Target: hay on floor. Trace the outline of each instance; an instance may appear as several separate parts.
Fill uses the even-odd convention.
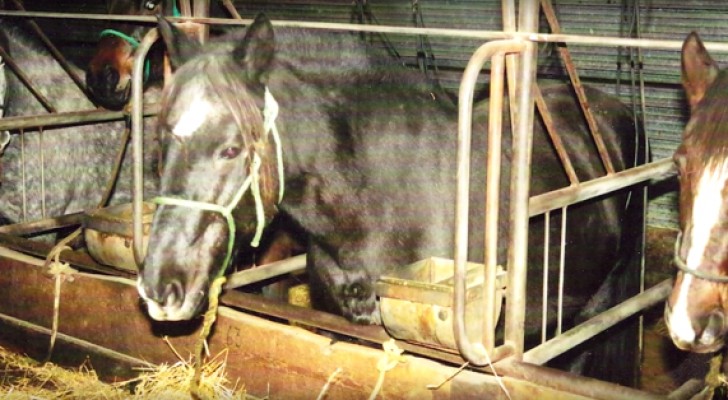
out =
[[[132,380],[109,385],[101,381],[91,367],[84,365],[75,370],[64,369],[51,363],[40,363],[30,358],[18,355],[0,347],[0,398],[14,400],[45,399],[183,399],[192,399],[189,391],[191,380],[194,375],[194,367],[190,362],[180,361],[172,365],[161,365],[152,369],[140,369],[140,376]],[[202,398],[219,399],[247,399],[245,392],[237,383],[232,386],[225,375],[226,353],[221,353],[214,357],[203,365],[199,394]]]

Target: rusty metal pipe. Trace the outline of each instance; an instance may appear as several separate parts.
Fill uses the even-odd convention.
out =
[[[537,61],[537,48],[534,42],[526,42],[520,57],[518,73],[517,101],[518,107],[517,114],[516,129],[513,133],[513,160],[511,180],[509,220],[510,232],[508,243],[508,258],[507,262],[508,282],[506,293],[507,305],[505,319],[505,343],[514,349],[514,359],[521,359],[524,348],[524,327],[525,323],[527,267],[526,263],[528,247],[528,205],[534,116],[533,85],[535,80]],[[521,0],[519,4],[519,32],[538,32],[539,12],[538,0]]]
[[[428,35],[445,37],[468,38],[488,40],[505,39],[519,39],[542,43],[572,43],[586,46],[607,47],[631,47],[674,50],[682,49],[683,40],[673,40],[621,38],[602,36],[562,34],[548,34],[533,32],[512,32],[479,30],[407,27],[379,25],[369,25],[297,21],[279,21],[272,22],[275,27],[293,27],[330,30],[346,30],[356,32],[367,32],[412,35]],[[150,16],[127,16],[103,14],[84,14],[45,12],[25,12],[0,10],[0,16],[81,20],[97,20],[127,22],[138,22],[152,24],[156,23],[156,17]],[[180,18],[168,17],[172,22],[185,21],[216,25],[245,26],[252,24],[253,19],[207,18]],[[728,52],[728,43],[714,42],[704,42],[706,49],[715,52]]]
[[[193,0],[193,17],[198,18],[205,18],[209,17],[209,0]],[[208,41],[209,35],[209,25],[205,24],[201,27],[200,37],[203,44]]]
[[[489,360],[486,348],[480,343],[471,343],[467,337],[465,325],[466,281],[465,283],[468,237],[468,228],[470,164],[473,96],[475,83],[480,71],[487,60],[492,58],[494,67],[500,71],[498,75],[494,74],[491,80],[491,104],[489,128],[498,131],[489,131],[489,136],[495,135],[499,142],[500,136],[501,115],[503,83],[503,58],[505,54],[521,51],[525,44],[520,41],[492,41],[484,44],[475,51],[463,74],[459,91],[459,105],[457,179],[455,249],[454,253],[455,273],[453,304],[454,313],[453,326],[458,347],[464,358],[475,365],[485,365]],[[497,234],[497,225],[485,234],[490,239]],[[489,157],[489,165],[496,161],[500,163],[499,158]],[[487,198],[491,198],[493,194],[486,194]],[[494,210],[497,214],[497,202]],[[489,154],[496,153],[489,149]],[[486,312],[493,312],[488,308]]]
[[[484,270],[483,299],[484,309],[483,314],[484,320],[483,343],[487,352],[491,355],[495,342],[495,326],[497,318],[495,314],[496,306],[496,276],[498,261],[498,217],[500,209],[500,192],[502,133],[502,116],[505,60],[503,54],[497,54],[491,60],[490,100],[489,107],[486,183],[485,215]]]
[[[666,299],[672,288],[672,279],[667,279],[653,287],[623,302],[540,345],[524,353],[522,361],[537,364],[543,364],[582,343],[642,310],[650,307]]]
[[[664,158],[664,159],[615,173],[616,174],[596,178],[586,182],[534,196],[529,200],[529,215],[534,216],[559,208],[621,189],[641,182],[653,179],[658,180],[664,179],[676,173],[673,158]]]
[[[293,257],[233,273],[228,276],[224,288],[231,289],[262,281],[271,278],[293,272],[303,271],[306,266],[306,254],[302,254]]]
[[[133,226],[133,254],[136,264],[141,266],[144,258],[143,249],[143,226],[142,222],[143,206],[143,99],[143,81],[145,61],[148,51],[158,38],[158,32],[155,27],[145,35],[136,51],[133,67],[132,82],[132,94],[131,98],[132,108],[131,114],[133,157],[133,183],[132,204]]]
[[[116,121],[124,119],[127,114],[122,111],[94,110],[86,111],[62,112],[57,113],[40,115],[7,117],[0,119],[0,130],[20,130],[33,128],[74,125],[79,124],[88,124],[101,122]],[[148,105],[143,112],[143,116],[150,116],[155,115],[158,111],[158,104]],[[46,132],[46,134],[54,134],[51,132]]]

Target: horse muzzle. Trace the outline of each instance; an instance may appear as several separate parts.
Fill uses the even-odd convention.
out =
[[[711,353],[720,350],[725,344],[726,327],[724,314],[719,310],[715,310],[702,317],[696,319],[695,324],[690,318],[685,318],[675,317],[669,304],[666,304],[664,318],[672,340],[675,346],[682,350],[698,353]]]
[[[97,71],[90,67],[86,74],[86,80],[87,86],[93,97],[94,101],[105,108],[113,110],[120,110],[126,105],[130,97],[131,91],[131,81],[128,77],[122,78],[118,70],[107,63],[104,67]]]
[[[181,321],[191,319],[199,315],[205,303],[205,292],[202,290],[186,294],[181,282],[171,282],[161,287],[161,290],[157,290],[153,287],[146,285],[140,276],[137,283],[137,288],[141,298],[143,299],[147,307],[147,312],[152,319],[159,321]]]

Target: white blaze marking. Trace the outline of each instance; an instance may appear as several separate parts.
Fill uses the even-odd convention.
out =
[[[724,162],[720,164],[709,165],[703,172],[700,178],[693,205],[692,219],[691,244],[687,257],[686,264],[687,268],[691,270],[697,269],[703,261],[704,254],[710,237],[710,233],[718,221],[723,201],[722,192],[728,179],[728,163]],[[696,333],[693,329],[688,312],[688,289],[694,277],[688,274],[684,274],[677,300],[674,305],[669,323],[673,335],[683,341],[691,343],[695,340]]]
[[[172,133],[181,137],[188,137],[198,130],[207,119],[213,108],[212,104],[203,97],[195,97],[193,101],[188,106],[186,110],[182,114],[178,121],[172,130]]]

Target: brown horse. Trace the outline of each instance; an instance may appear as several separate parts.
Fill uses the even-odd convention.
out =
[[[101,32],[95,54],[87,66],[86,75],[87,85],[97,103],[109,109],[121,109],[128,101],[130,96],[132,71],[135,50],[143,36],[152,27],[129,23],[114,23]],[[174,0],[107,0],[107,10],[108,14],[129,15],[164,15],[174,13]],[[147,81],[152,82],[159,79],[163,72],[162,65],[163,47],[160,42],[150,50],[146,67]]]
[[[673,290],[666,304],[665,319],[675,345],[681,349],[697,352],[714,352],[723,346],[727,330],[726,321],[726,310],[728,306],[728,253],[728,188],[728,136],[723,130],[728,124],[728,71],[720,69],[708,53],[698,35],[692,32],[684,42],[682,50],[682,79],[690,109],[690,119],[685,129],[682,142],[674,156],[679,172],[680,194],[679,198],[680,216],[680,230],[675,250],[675,262],[679,269]]]

